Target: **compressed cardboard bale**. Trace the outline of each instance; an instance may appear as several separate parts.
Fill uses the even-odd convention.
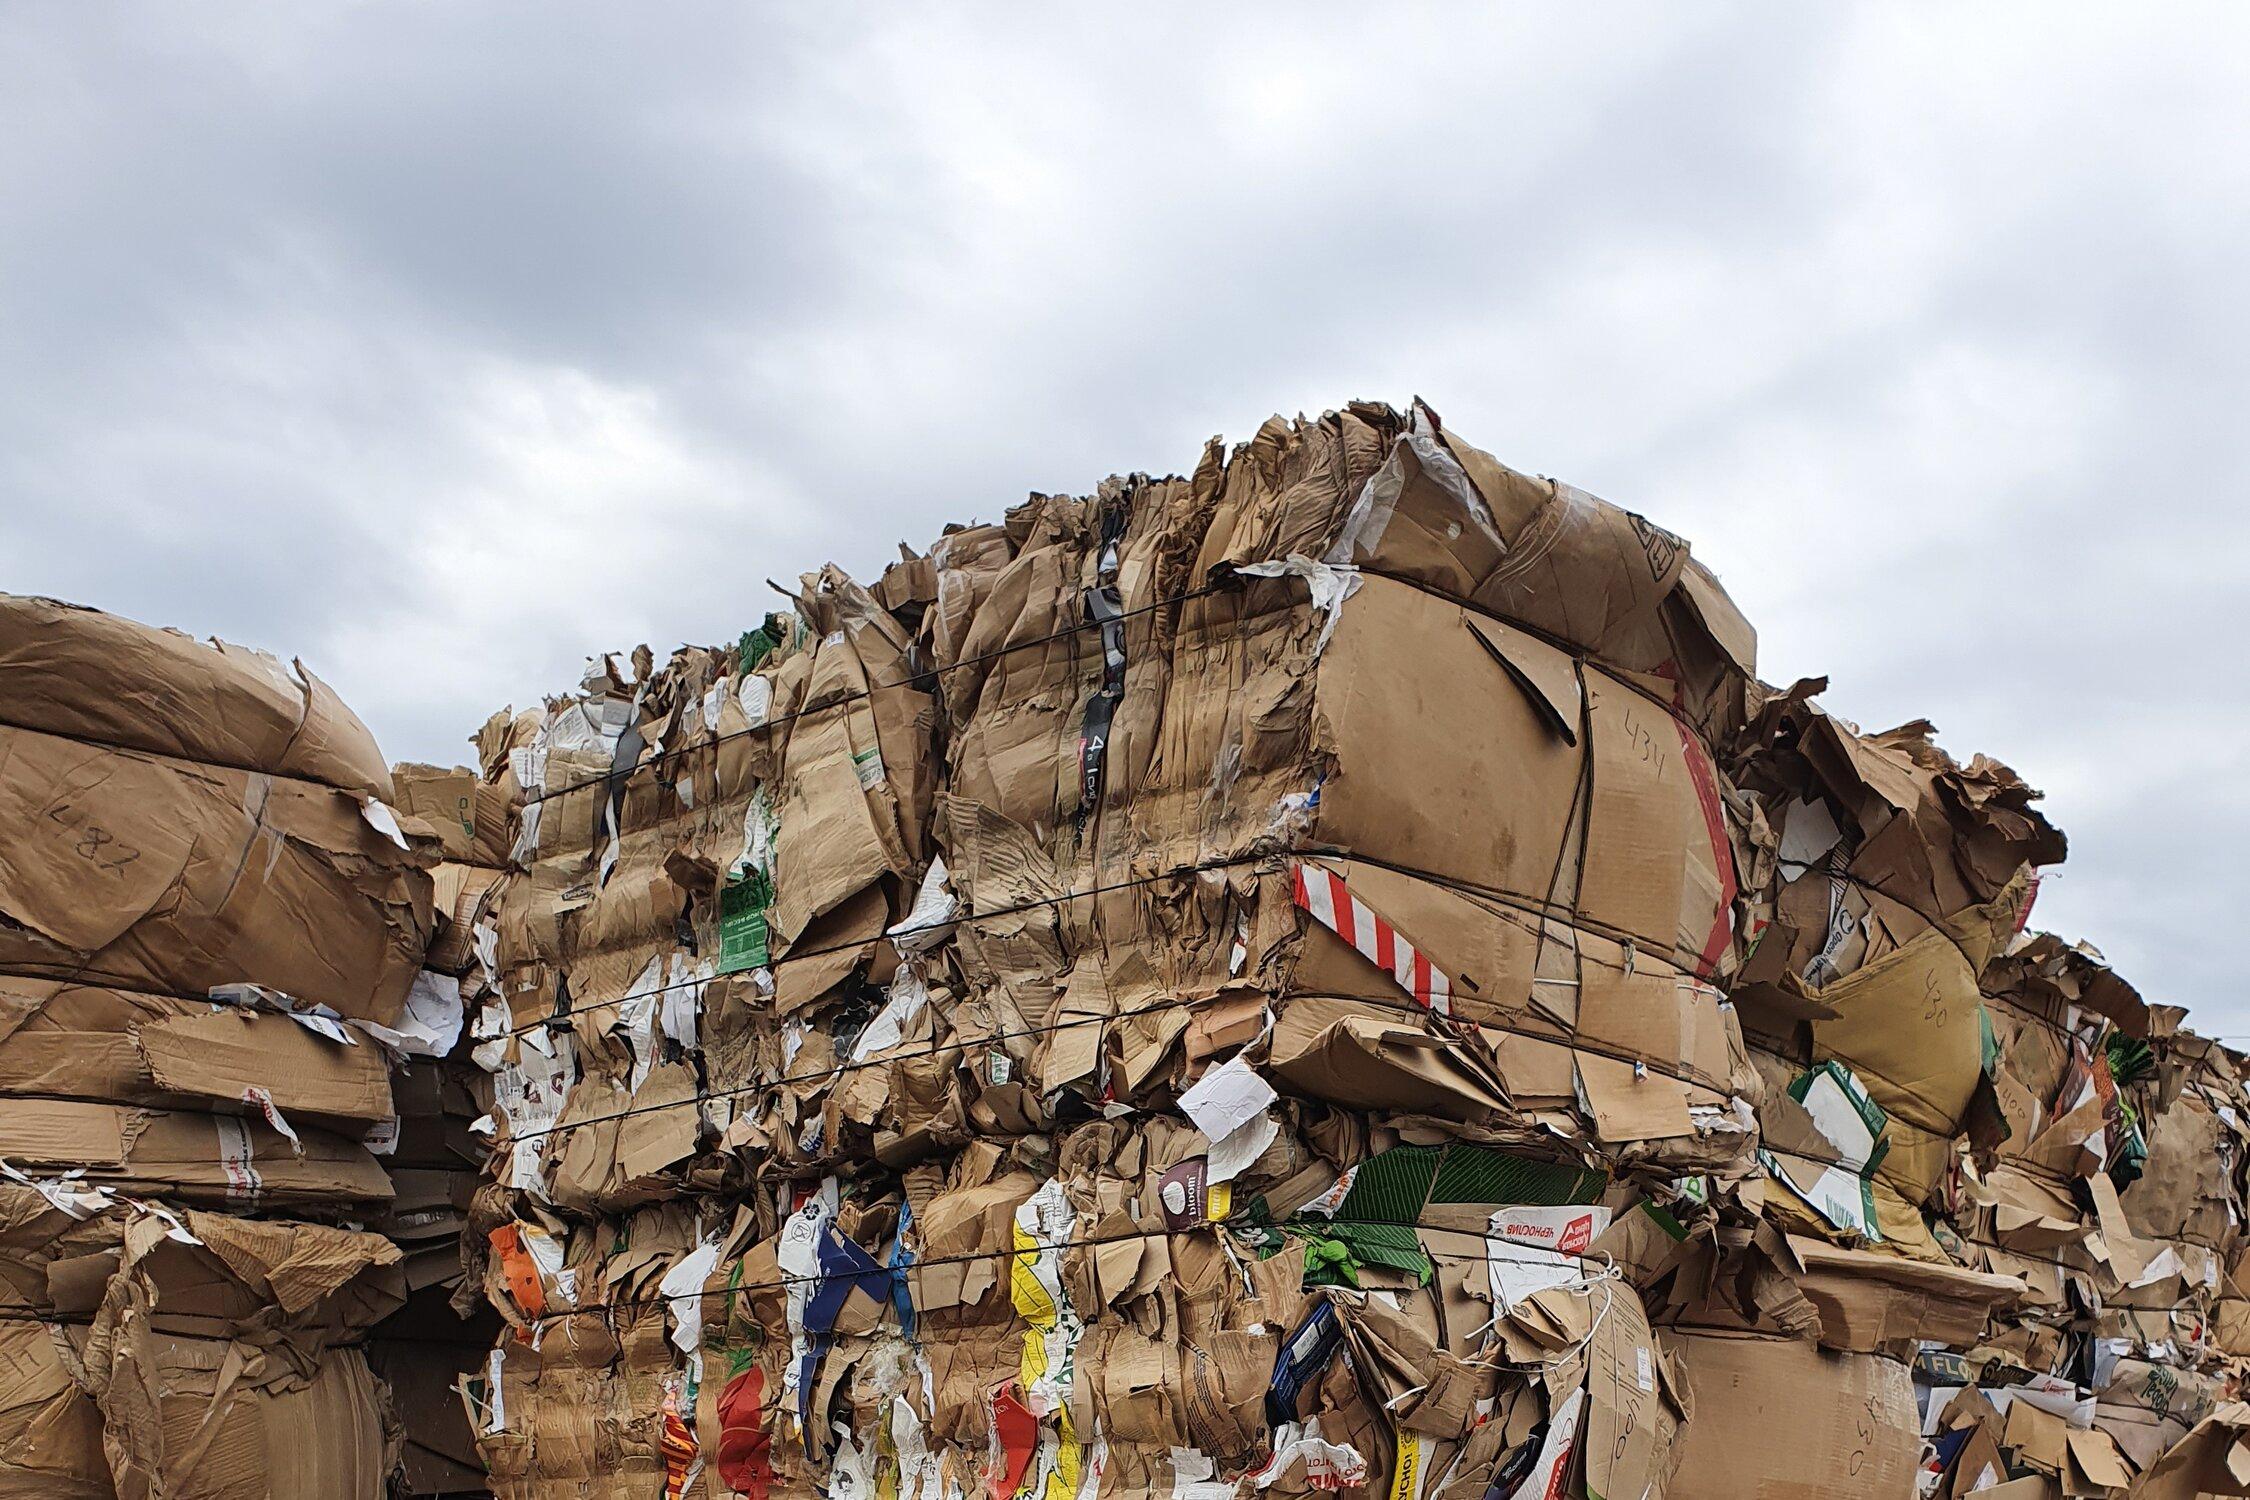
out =
[[[443,1048],[458,1028],[454,983],[420,973],[433,919],[429,870],[441,843],[415,814],[386,806],[397,790],[368,733],[318,680],[263,656],[44,601],[0,598],[0,1151],[12,1181],[0,1189],[0,1302],[14,1310],[0,1404],[17,1417],[0,1463],[4,1492],[100,1496],[202,1495],[219,1500],[357,1500],[383,1491],[400,1449],[386,1399],[359,1345],[405,1298],[403,1254],[387,1237],[270,1217],[279,1211],[364,1219],[393,1192],[369,1146],[398,1147],[390,1046]]]
[[[1878,1352],[1909,1360],[1925,1342],[1960,1348],[1977,1343],[1991,1319],[2013,1309],[2023,1295],[2023,1285],[2014,1278],[1916,1262],[1874,1252],[1845,1249],[1808,1239],[1791,1239],[1791,1250],[1803,1268],[1798,1283],[1821,1317],[1820,1342],[1824,1348],[1845,1352]]]
[[[766,1070],[803,1076],[823,1057],[851,1065],[882,1064],[888,1075],[875,1091],[852,1085],[847,1109],[789,1099],[790,1089],[762,1102],[756,1119],[735,1121],[774,1163],[802,1173],[824,1162],[847,1163],[882,1104],[917,1100],[931,1113],[906,1123],[923,1132],[956,1105],[924,1091],[919,1062],[884,1063],[886,1052],[930,1051],[924,1032],[934,1014],[961,1043],[958,1057],[977,1059],[977,1082],[962,1111],[968,1128],[1007,1135],[1046,1128],[1045,1111],[1019,1071],[1033,1066],[1059,1082],[1092,1081],[1088,1061],[1013,1041],[1045,1019],[1052,987],[1070,970],[1062,912],[1034,913],[1010,925],[997,918],[1007,910],[1071,888],[1098,886],[1107,870],[1164,863],[1172,849],[1204,863],[1246,850],[1282,797],[1319,784],[1319,755],[1300,705],[1232,701],[1218,687],[1241,676],[1222,656],[1250,667],[1245,642],[1260,638],[1317,670],[1324,618],[1300,577],[1248,584],[1242,592],[1251,609],[1221,609],[1174,640],[1169,622],[1140,611],[1119,631],[1125,666],[1113,685],[1064,642],[1051,649],[1039,640],[1076,621],[1083,597],[1081,558],[1093,564],[1103,509],[1060,499],[1042,503],[1036,518],[934,552],[926,584],[897,591],[922,611],[921,627],[955,659],[990,658],[947,684],[956,712],[955,754],[947,778],[957,791],[939,810],[938,829],[966,919],[960,929],[967,974],[947,976],[952,1000],[944,1011],[893,984],[884,1016],[895,1016],[895,1039],[873,1047],[825,1019],[863,965],[887,958],[900,976],[938,980],[886,954],[872,942],[904,904],[893,898],[863,922],[851,908],[874,884],[891,880],[902,894],[921,869],[917,852],[928,757],[913,756],[915,706],[890,689],[877,689],[867,712],[826,710],[827,695],[904,675],[867,670],[867,648],[835,658],[835,628],[817,619],[813,651],[787,645],[756,674],[713,683],[709,663],[676,656],[685,674],[674,682],[635,664],[632,708],[624,706],[622,667],[605,668],[588,679],[599,691],[556,717],[531,779],[547,792],[526,809],[528,872],[501,891],[499,932],[511,1012],[517,1023],[545,1012],[568,978],[570,1052],[578,1061],[560,1108],[553,1093],[527,1087],[534,1064],[520,1035],[498,1046],[502,1099],[513,1126],[576,1140],[537,1148],[540,1164],[532,1177],[512,1170],[510,1180],[533,1198],[551,1197],[573,1217],[615,1212],[642,1190],[621,1166],[620,1138],[657,1128],[686,1103],[646,1096],[665,1067],[647,1011],[629,1005],[631,995],[675,987],[695,974],[678,966],[678,936],[705,921],[699,871],[737,869],[761,837],[770,839],[773,898],[759,942],[774,974],[771,1004],[806,1030],[781,1036],[764,1030],[758,991],[699,981],[702,1000],[718,1009],[692,1037],[708,1058],[734,1056]],[[1667,881],[1656,895],[1610,876],[1598,861],[1588,898],[1602,913],[1626,915],[1661,1011],[1683,1003],[1709,1005],[1709,1029],[1674,1019],[1667,1038],[1629,1023],[1623,999],[1608,1011],[1618,1030],[1593,1040],[1675,1071],[1697,1065],[1724,1090],[1734,1064],[1715,1003],[1684,991],[1666,968],[1704,966],[1714,930],[1728,943],[1719,864],[1732,853],[1709,833],[1708,804],[1684,773],[1666,787],[1646,848],[1678,847],[1672,826],[1691,820],[1700,830],[1706,871]],[[1013,1361],[1010,1336],[993,1336],[1018,1317],[1003,1272],[1012,1241],[1006,1214],[1041,1178],[1027,1172],[996,1206],[1003,1216],[969,1242],[974,1249],[947,1251],[950,1195],[929,1196],[918,1205],[919,1240],[934,1263],[912,1272],[917,1321],[947,1349],[941,1410],[925,1414],[933,1436],[973,1442],[992,1419],[988,1377],[1001,1377]],[[1093,1064],[1132,1094],[1159,1100],[1179,1083],[1164,1054],[1183,1036],[1186,1017],[1146,1035],[1134,1023],[1146,1001],[1195,972],[1224,978],[1225,941],[1192,946],[1177,929],[1155,942],[1154,906],[1138,896],[1102,903],[1099,919],[1111,954],[1144,945],[1162,973],[1080,959],[1078,1015],[1117,1023],[1107,1038],[1094,1026]],[[1156,481],[1128,508],[1118,570],[1123,610],[1139,603],[1138,588],[1154,581],[1182,587],[1212,510],[1193,485]],[[1684,557],[1669,541],[1664,579],[1616,616],[1586,626],[1604,649],[1637,651],[1636,667],[1656,665],[1677,653],[1645,654],[1684,570]],[[1289,895],[1291,874],[1286,868],[1245,882],[1228,893],[1258,925],[1261,955],[1284,944],[1321,941]],[[1106,1253],[1100,1272],[1064,1255],[1060,1274],[1090,1276],[1130,1300],[1155,1294],[1178,1265],[1157,1235],[1136,1254]],[[1648,736],[1625,724],[1623,702],[1604,699],[1594,707],[1595,732],[1570,724],[1571,743],[1611,762],[1604,795],[1628,775]],[[722,745],[708,760],[697,743],[709,716],[679,712],[683,705],[711,703],[715,684],[719,733],[733,729],[736,710],[789,719],[786,744]],[[1517,702],[1525,692],[1477,630],[1460,626],[1461,662],[1432,668],[1421,678],[1434,689],[1454,666],[1474,665],[1493,693]],[[1175,1438],[1176,1413],[1129,1429],[1151,1440],[1131,1447],[1121,1437],[1111,1452],[1120,1476],[1158,1477],[1171,1461],[1152,1437]],[[1197,767],[1225,766],[1221,790],[1244,815],[1236,828],[1197,827],[1193,807],[1212,804]],[[1367,424],[1345,439],[1360,455],[1346,463],[1364,479],[1379,467],[1401,424]],[[1080,709],[1088,692],[1115,688],[1103,750],[1095,757],[1079,741]],[[1105,1220],[1156,1191],[1156,1163],[1147,1162],[1133,1174],[1138,1186],[1076,1210]],[[1557,779],[1563,821],[1536,842],[1559,853],[1565,841],[1584,841],[1584,813],[1570,831],[1572,771]],[[1323,525],[1339,524],[1351,509],[1350,474],[1338,470],[1317,503]],[[1584,956],[1626,966],[1616,938],[1590,933],[1571,947],[1565,974]],[[636,766],[651,744],[664,746],[664,772],[594,784],[628,755]],[[1380,707],[1352,718],[1353,738],[1381,757],[1389,730]],[[1591,815],[1621,849],[1634,805],[1612,798]],[[1117,1358],[1121,1412],[1171,1381],[1137,1385],[1127,1373],[1148,1360]],[[1522,871],[1464,853],[1459,865],[1472,878],[1513,879]],[[649,1160],[678,1170],[697,1143],[691,1130]],[[1577,513],[1612,515],[1582,496],[1547,511],[1549,529]],[[1220,733],[1236,736],[1224,751],[1194,724],[1206,708],[1217,710]],[[1376,839],[1379,853],[1407,850],[1412,832],[1389,829]],[[1156,753],[1170,722],[1192,736],[1184,751]],[[1567,1040],[1576,1005],[1535,1022]],[[1378,590],[1412,615],[1421,597],[1391,583]],[[822,580],[848,616],[858,596],[830,574]],[[1085,815],[1105,796],[1119,808],[1118,817],[1089,823]],[[881,1397],[864,1392],[853,1401],[863,1420],[883,1410]],[[1096,911],[1068,912],[1072,943],[1081,947],[1092,932],[1076,924]],[[1230,496],[1245,517],[1263,503],[1251,487]],[[746,823],[744,804],[762,796],[769,824]],[[1323,438],[1309,434],[1282,463],[1315,453]],[[1552,653],[1534,670],[1576,672],[1561,653]],[[1513,648],[1524,659],[1554,649],[1528,637]],[[546,1271],[534,1271],[535,1297],[542,1302],[555,1290]],[[1216,912],[1208,931],[1221,940],[1237,924]],[[900,1133],[899,1140],[918,1139],[942,1151],[945,1137]],[[516,1443],[504,1437],[487,1445],[516,1459]],[[1165,1353],[1151,1367],[1181,1374],[1174,1357]],[[1669,727],[1674,744],[1691,742],[1695,732]],[[1286,1154],[1275,1170],[1285,1176],[1301,1171]],[[1528,796],[1516,804],[1536,816],[1543,805]],[[961,1191],[983,1191],[973,1174],[961,1179]],[[1182,698],[1168,704],[1166,689],[1183,681]],[[1683,627],[1702,618],[1680,602]],[[1688,1096],[1670,1095],[1684,1123]],[[1260,690],[1280,675],[1251,673]],[[1357,661],[1348,648],[1334,657],[1345,668]],[[1122,1337],[1112,1328],[1101,1335],[1107,1350]],[[1251,777],[1262,777],[1271,797],[1252,790]],[[1449,931],[1472,932],[1476,924],[1456,921]],[[1206,1255],[1208,1276],[1224,1258]],[[1283,724],[1299,726],[1293,748]],[[1283,504],[1312,501],[1309,489]],[[730,763],[748,775],[729,781]],[[1703,668],[1724,657],[1714,647]],[[754,1043],[737,1050],[734,1035]],[[526,1075],[511,1085],[510,1068]]]
[[[54,1187],[42,1192],[12,1185],[0,1206],[11,1227],[0,1238],[0,1263],[11,1299],[32,1316],[11,1315],[0,1363],[0,1406],[20,1417],[0,1451],[0,1493],[83,1495],[194,1494],[221,1500],[266,1500],[298,1495],[353,1500],[376,1492],[392,1458],[380,1397],[356,1348],[346,1347],[403,1300],[397,1250],[381,1237],[316,1225],[247,1220],[115,1203],[98,1190]]]
[[[353,1500],[376,1492],[397,1460],[397,1440],[383,1397],[354,1339],[402,1302],[395,1247],[376,1236],[306,1225],[261,1224],[193,1213],[183,1227],[200,1245],[173,1239],[161,1221],[142,1217],[125,1226],[119,1271],[110,1278],[78,1356],[102,1417],[102,1441],[120,1497],[174,1493],[208,1495],[217,1500]]]
[[[79,1171],[87,1183],[127,1193],[161,1195],[173,1201],[220,1207],[352,1209],[379,1203],[392,1195],[386,1176],[362,1143],[308,1126],[297,1128],[295,1143],[261,1118],[154,1110],[86,1101],[17,1098],[0,1100],[0,1156],[25,1168]]]
[[[100,1401],[104,1440],[119,1497],[179,1493],[213,1496],[215,1500],[356,1500],[378,1493],[396,1461],[397,1438],[383,1428],[383,1397],[360,1349],[338,1348],[321,1355],[309,1372],[267,1354],[243,1360],[239,1347],[223,1341],[141,1334],[115,1352],[117,1366]]]

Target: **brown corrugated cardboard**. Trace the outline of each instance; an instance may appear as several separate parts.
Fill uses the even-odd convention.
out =
[[[425,859],[377,829],[351,795],[312,783],[190,763],[0,726],[0,916],[0,967],[15,973],[197,995],[219,986],[252,982],[353,1017],[395,1024],[428,938],[431,922]]]
[[[1807,1343],[1683,1333],[1668,1341],[1681,1360],[1692,1396],[1694,1417],[1684,1428],[1669,1500],[1737,1500],[1745,1495],[1771,1500],[1912,1500],[1920,1445],[1913,1388],[1906,1366],[1883,1356],[1833,1353]]]

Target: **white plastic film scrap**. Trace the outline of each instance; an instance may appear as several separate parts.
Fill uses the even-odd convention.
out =
[[[466,1019],[458,978],[426,969],[419,971],[408,995],[404,1012],[396,1028],[362,1022],[374,1037],[395,1052],[411,1056],[441,1057],[449,1054],[457,1042]]]
[[[1581,1264],[1577,1257],[1488,1237],[1486,1241],[1489,1279],[1495,1305],[1503,1313],[1510,1312],[1541,1291],[1571,1286],[1584,1280]]]
[[[888,929],[887,935],[902,954],[922,952],[942,941],[953,929],[958,909],[957,899],[947,888],[949,873],[942,857],[934,857],[919,886],[912,908],[902,920]]]
[[[1241,566],[1235,571],[1244,575],[1269,578],[1298,577],[1306,581],[1313,606],[1322,612],[1323,622],[1313,653],[1316,658],[1324,651],[1335,630],[1342,606],[1361,587],[1361,577],[1356,569],[1333,566],[1295,553],[1284,558]]]
[[[684,1355],[699,1352],[703,1328],[702,1291],[717,1262],[721,1242],[713,1239],[704,1241],[674,1264],[661,1280],[658,1290],[668,1299],[674,1324],[671,1341]]]
[[[655,1065],[656,1014],[664,983],[664,959],[660,956],[651,958],[633,981],[610,1029],[625,1041],[632,1060],[628,1083],[628,1093],[637,1093]]]
[[[1246,1062],[1238,1057],[1211,1069],[1179,1097],[1180,1107],[1209,1140],[1217,1141],[1261,1116],[1279,1098],[1275,1090]]]
[[[372,798],[360,805],[364,820],[379,833],[389,839],[401,849],[408,849],[409,845],[392,809],[380,800]]]
[[[826,1488],[826,1500],[869,1500],[874,1493],[867,1460],[855,1442],[850,1428],[844,1422],[836,1422],[831,1425],[837,1443],[830,1462],[830,1471]]]
[[[898,1500],[941,1500],[943,1489],[941,1467],[930,1451],[922,1422],[905,1395],[894,1395],[891,1401],[889,1416],[889,1436],[898,1466]]]
[[[759,728],[767,722],[771,711],[772,689],[770,680],[764,676],[750,675],[744,677],[738,690],[737,699],[750,728]]]
[[[704,986],[715,972],[715,966],[710,960],[699,960],[677,953],[672,959],[659,1006],[658,1023],[664,1035],[685,1050],[694,1051],[700,1048],[700,1020]]]
[[[543,1281],[551,1282],[558,1277],[563,1268],[564,1250],[562,1243],[544,1229],[536,1225],[519,1222],[517,1226],[519,1241],[537,1269]]]
[[[488,1359],[487,1380],[488,1397],[484,1433],[495,1434],[506,1430],[507,1422],[504,1396],[503,1373],[506,1352],[505,1345],[496,1345],[490,1352]]]
[[[1327,1442],[1322,1436],[1318,1417],[1284,1424],[1274,1432],[1272,1455],[1267,1464],[1251,1476],[1258,1489],[1267,1489],[1288,1474],[1292,1467],[1300,1466],[1305,1482],[1317,1490],[1356,1489],[1366,1484],[1369,1472],[1364,1457],[1352,1445]]]
[[[899,1044],[903,1038],[904,1029],[912,1023],[928,1002],[928,991],[922,979],[910,964],[901,964],[888,987],[886,1003],[854,1041],[849,1060],[855,1064]]]
[[[1173,1476],[1171,1500],[1231,1500],[1235,1490],[1234,1482],[1216,1479],[1216,1466],[1210,1456],[1199,1449],[1173,1447],[1169,1455]]]

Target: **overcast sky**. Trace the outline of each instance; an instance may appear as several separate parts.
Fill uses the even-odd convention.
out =
[[[0,583],[301,656],[357,706],[393,757],[455,761],[486,712],[569,684],[590,651],[728,638],[775,604],[765,585],[833,558],[863,577],[949,520],[991,519],[1030,490],[1086,491],[1111,471],[1187,469],[1210,433],[1246,438],[1266,415],[1423,394],[1459,432],[1516,467],[1566,478],[1686,534],[1759,626],[1765,677],[1830,674],[1829,705],[1870,729],[1926,715],[1955,753],[1992,752],[2042,787],[2074,850],[2039,919],[2099,946],[2154,1000],[2193,1005],[2204,1029],[2250,1033],[2234,952],[2245,898],[2250,365],[2250,11],[2213,7],[1600,5],[1414,21],[1375,7],[1138,6],[1116,27],[1033,8],[556,4],[10,4],[0,9]]]

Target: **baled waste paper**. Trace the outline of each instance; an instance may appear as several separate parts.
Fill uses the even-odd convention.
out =
[[[72,1194],[104,1194],[97,1212],[20,1235],[42,1318],[81,1309],[98,1348],[196,1263],[156,1242],[197,1214],[262,1225],[365,1190],[360,1229],[390,1254],[254,1331],[334,1363],[411,1292],[430,1354],[386,1360],[422,1494],[482,1478],[498,1496],[1067,1500],[1355,1494],[1378,1500],[2250,1494],[2241,1060],[2032,916],[2066,841],[2009,766],[1948,753],[1926,722],[1868,733],[1825,703],[1823,682],[1761,682],[1753,629],[1685,539],[1577,488],[1509,470],[1421,407],[1357,404],[1208,448],[1188,476],[1118,478],[949,531],[864,584],[831,566],[802,576],[726,644],[595,658],[575,685],[477,731],[475,768],[384,767],[332,696],[277,666],[158,730],[115,703],[6,718],[24,734],[154,763],[128,802],[191,759],[308,788],[287,877],[264,883],[279,931],[243,938],[189,850],[171,883],[113,911],[26,877],[0,889],[19,981],[26,1017],[0,1044],[29,1223]],[[95,617],[70,648],[0,643],[0,669],[85,681],[125,660],[169,678],[255,664]],[[330,1191],[274,1182],[270,1209],[228,1199],[225,1140],[310,1171],[316,1130],[345,1150],[394,1116],[411,1155]],[[39,1384],[79,1446],[150,1426],[62,1333]],[[302,1043],[308,1014],[439,1061],[291,1068],[288,1101],[241,1058]],[[87,779],[50,747],[0,804],[28,815]],[[85,1471],[128,1491],[162,1448],[138,1439]],[[433,1338],[438,1302],[497,1331]],[[280,949],[332,923],[344,939],[316,957]],[[145,981],[172,942],[193,950],[162,985]],[[260,1263],[235,1255],[227,1270],[254,1302]],[[212,1403],[176,1359],[175,1404]],[[445,1378],[459,1398],[442,1427],[427,1394]]]
[[[1398,1500],[1565,1495],[1676,1497],[2191,1493],[2226,1445],[2242,1327],[2240,1145],[2250,1109],[2235,1060],[2078,948],[2028,925],[2041,872],[2066,854],[2033,789],[1995,760],[1955,760],[1925,723],[1869,734],[1824,707],[1820,683],[1761,683],[1752,628],[1682,538],[1577,489],[1510,471],[1421,408],[1357,405],[1208,450],[1188,477],[1111,479],[1087,497],[1036,495],[997,523],[954,528],[868,585],[823,568],[734,643],[593,660],[579,685],[512,719],[484,780],[517,810],[511,864],[477,915],[492,990],[471,1005],[476,1058],[494,1077],[493,1154],[469,1249],[507,1329],[461,1388],[499,1495],[849,1495],[1052,1500],[1348,1491]]]
[[[402,1449],[399,1417],[366,1358],[367,1336],[407,1299],[406,1252],[377,1228],[398,1195],[390,1171],[415,1075],[404,1062],[449,1051],[462,1028],[457,987],[421,968],[431,934],[435,835],[391,806],[392,778],[367,731],[315,676],[266,656],[42,599],[0,595],[0,1299],[0,1494],[49,1497],[358,1500],[381,1493]]]

